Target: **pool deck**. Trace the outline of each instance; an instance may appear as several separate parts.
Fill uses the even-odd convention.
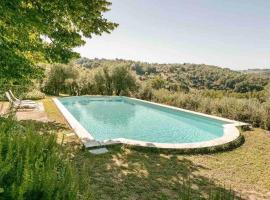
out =
[[[100,141],[96,141],[94,138],[75,118],[65,107],[57,98],[53,98],[53,100],[56,105],[68,122],[69,124],[85,146],[87,148],[94,148],[96,147],[117,144],[125,144],[144,147],[152,147],[166,149],[192,149],[210,147],[222,145],[233,141],[237,139],[240,135],[240,133],[237,127],[241,126],[248,125],[248,124],[215,116],[192,111],[184,109],[166,105],[128,97],[122,97],[125,98],[131,99],[133,100],[151,104],[168,108],[201,116],[223,121],[230,123],[223,125],[224,129],[224,134],[222,137],[207,141],[202,142],[186,143],[163,143],[147,142],[141,141],[122,138]]]
[[[37,108],[33,109],[20,109],[16,110],[16,115],[15,115],[17,120],[32,120],[44,122],[48,122],[49,120],[47,115],[44,109],[43,103],[38,101],[37,102]],[[10,112],[10,103],[8,102],[2,102],[4,101],[0,102],[0,115],[2,115],[6,114]]]

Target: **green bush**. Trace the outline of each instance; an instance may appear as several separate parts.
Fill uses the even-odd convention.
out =
[[[19,98],[22,98],[26,92],[27,93],[29,90],[29,88],[32,88],[28,85],[20,85],[6,84],[2,84],[2,86],[0,82],[0,100],[7,100],[6,95],[5,97],[5,92],[9,91],[7,90],[12,90],[15,95]]]
[[[34,89],[22,95],[22,98],[25,99],[29,99],[36,100],[43,99],[45,98],[45,94],[39,90],[38,89]]]
[[[246,122],[251,124],[255,127],[260,127],[265,129],[270,130],[270,101],[262,102],[256,99],[247,99],[232,97],[221,97],[215,98],[202,95],[198,91],[188,93],[178,92],[170,92],[167,90],[163,89],[153,91],[152,100],[161,103],[168,104],[174,106],[196,111],[219,116],[235,120]]]
[[[8,118],[0,118],[0,199],[76,199],[77,193],[76,177],[74,173],[74,169],[63,147],[56,143],[56,138],[54,134],[41,134],[37,133],[31,124],[24,126],[19,123]]]
[[[45,79],[43,84],[42,89],[45,93],[54,95],[58,95],[61,93],[72,95],[84,95],[88,94],[90,95],[94,94],[99,95],[129,95],[137,89],[137,85],[136,80],[128,66],[117,66],[112,69],[105,67],[102,69],[90,71],[89,69],[81,68],[75,66],[69,65],[57,65],[53,65],[47,74],[47,78]]]
[[[161,78],[163,77],[157,76],[155,78],[151,80],[151,84],[153,89],[160,89],[165,87],[166,85],[166,81],[163,79]]]

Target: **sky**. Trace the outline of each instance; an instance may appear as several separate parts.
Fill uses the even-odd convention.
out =
[[[270,68],[270,0],[166,0],[112,0],[111,10],[103,15],[108,19],[120,25],[110,34],[105,34],[88,39],[86,39],[86,45],[75,49],[82,57],[93,58],[102,58],[113,59],[118,58],[149,62],[164,63],[191,63],[216,65],[222,67],[226,67],[237,70],[241,69],[258,68]]]

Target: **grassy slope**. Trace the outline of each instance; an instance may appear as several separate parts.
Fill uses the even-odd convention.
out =
[[[87,173],[82,181],[86,191],[94,191],[93,196],[97,199],[123,199],[133,197],[133,199],[137,199],[143,195],[147,199],[174,199],[178,197],[180,190],[183,185],[181,177],[192,177],[193,190],[192,193],[201,195],[209,190],[209,186],[216,188],[224,184],[241,194],[242,197],[250,196],[270,198],[270,184],[270,175],[269,171],[270,161],[270,134],[262,129],[257,129],[243,133],[247,141],[239,148],[229,152],[207,155],[191,155],[187,156],[177,155],[168,155],[152,153],[146,153],[129,149],[124,147],[114,147],[110,149],[110,153],[96,156],[92,155],[87,152],[82,152],[76,157],[79,167],[87,168]],[[50,118],[65,123],[65,121],[51,100],[52,99],[44,99],[45,108]]]

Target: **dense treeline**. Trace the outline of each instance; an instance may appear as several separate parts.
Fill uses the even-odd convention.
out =
[[[61,65],[57,64],[50,67],[48,71],[47,76],[43,83],[42,89],[45,93],[55,95],[59,95],[59,93],[63,93],[71,95],[99,94],[102,95],[130,95],[130,93],[136,90],[138,86],[136,82],[135,77],[127,66],[118,66],[114,68],[107,68],[107,67],[94,70],[83,69],[79,67],[72,65]]]
[[[244,73],[224,68],[202,64],[191,64],[187,63],[181,64],[169,64],[145,63],[119,59],[114,60],[100,59],[93,59],[82,58],[76,61],[76,63],[81,66],[86,68],[109,67],[113,67],[119,65],[123,65],[129,66],[132,70],[136,72],[137,76],[142,80],[147,80],[152,79],[158,76],[158,77],[164,81],[164,87],[170,87],[174,88],[175,86],[180,84],[180,87],[187,86],[190,88],[203,89],[229,90],[241,93],[249,92],[254,91],[262,91],[269,81],[269,77],[261,75],[257,73]]]

